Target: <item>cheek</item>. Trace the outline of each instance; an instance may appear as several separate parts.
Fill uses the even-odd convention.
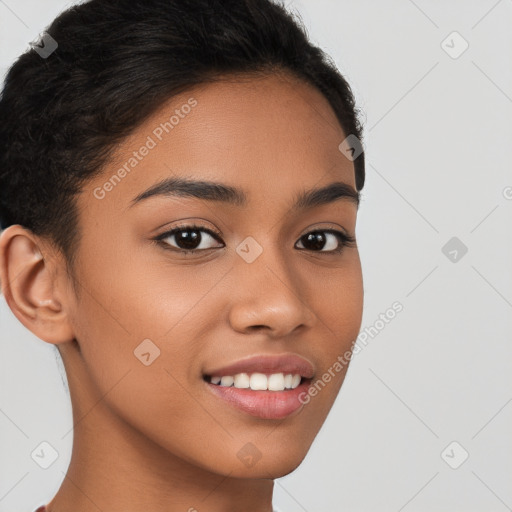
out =
[[[323,418],[327,415],[335,400],[345,378],[350,362],[352,346],[360,332],[363,310],[363,301],[364,297],[362,275],[359,257],[357,253],[352,254],[353,258],[347,259],[347,264],[344,268],[315,284],[315,313],[319,319],[319,325],[316,334],[322,341],[322,345],[318,349],[317,356],[321,364],[318,368],[318,373],[310,388],[309,397],[305,397]]]
[[[87,280],[83,280],[85,291],[76,313],[75,329],[82,351],[91,371],[96,372],[96,377],[107,384],[111,382],[112,369],[137,369],[164,366],[179,376],[181,380],[189,380],[197,373],[203,333],[208,331],[208,317],[204,311],[212,311],[214,304],[211,299],[216,294],[208,292],[214,284],[197,273],[189,272],[158,274],[149,267],[126,264],[108,268],[103,264],[103,279],[91,273]]]
[[[216,267],[215,272],[208,270],[208,264],[201,267],[192,263],[187,264],[177,258],[174,260],[165,254],[163,249],[152,245],[149,241],[136,242],[130,233],[114,234],[109,242],[103,234],[102,254],[97,254],[90,242],[84,249],[82,279],[89,291],[88,296],[93,299],[88,316],[95,319],[95,323],[101,324],[100,337],[105,329],[120,333],[125,337],[130,336],[133,342],[148,338],[157,341],[188,325],[196,307],[209,299],[208,294],[229,267],[225,269]]]
[[[333,348],[340,353],[345,351],[357,337],[361,326],[364,294],[361,265],[357,251],[353,252],[347,260],[346,265],[342,268],[333,273],[324,275],[322,279],[315,278],[314,282],[315,292],[317,298],[314,302],[315,312],[320,320],[320,330],[324,329],[326,344],[328,348],[327,352],[332,352]]]
[[[323,295],[324,306],[322,319],[327,327],[332,331],[331,338],[335,337],[338,341],[336,344],[340,349],[350,345],[356,338],[359,332],[362,320],[363,304],[363,289],[361,281],[352,276],[351,278],[333,282],[330,289],[326,289]]]
[[[148,308],[144,298],[125,290],[123,302],[128,312],[126,325],[130,326],[130,332],[121,327],[120,318],[115,318],[100,305],[101,300],[117,297],[118,290],[111,288],[101,296],[96,292],[95,300],[88,296],[83,300],[80,310],[81,319],[77,323],[77,337],[80,343],[90,388],[97,394],[92,403],[97,403],[102,398],[97,413],[101,410],[115,419],[118,428],[128,425],[170,452],[196,464],[210,464],[208,455],[215,444],[215,458],[220,466],[236,463],[236,452],[230,444],[230,439],[222,428],[223,422],[209,414],[200,402],[202,382],[199,369],[201,348],[194,340],[194,333],[200,332],[199,319],[205,312],[199,305],[191,310],[189,304],[181,305],[172,314],[173,298],[162,299],[157,307]],[[164,336],[158,337],[172,326],[176,327]],[[138,316],[141,322],[134,322]]]

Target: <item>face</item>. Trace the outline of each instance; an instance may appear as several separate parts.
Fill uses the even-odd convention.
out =
[[[278,477],[290,472],[302,461],[335,400],[347,370],[346,356],[360,329],[363,298],[361,267],[357,246],[345,237],[355,237],[357,205],[348,192],[355,187],[354,165],[337,148],[346,137],[326,99],[318,91],[290,77],[274,76],[226,81],[194,88],[168,102],[125,140],[100,176],[87,184],[78,198],[81,238],[77,256],[76,274],[80,293],[69,305],[69,317],[80,351],[80,359],[64,361],[69,375],[79,363],[88,380],[81,384],[98,390],[112,414],[166,451],[205,470],[240,477]],[[211,377],[231,377],[246,372],[251,386],[270,382],[279,389],[283,381],[280,375],[263,381],[251,373],[301,375],[300,387],[282,391],[229,388],[208,382]],[[317,201],[304,201],[305,193],[336,183],[333,193],[316,196]],[[191,181],[216,182],[220,186],[190,185]],[[174,178],[174,185],[165,187],[163,182]],[[240,367],[223,369],[241,361]],[[316,392],[308,393],[316,382]]]

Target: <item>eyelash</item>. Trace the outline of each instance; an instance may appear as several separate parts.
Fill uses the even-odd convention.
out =
[[[196,253],[209,250],[210,249],[196,249],[188,250],[171,247],[164,239],[182,231],[201,231],[207,233],[219,242],[220,234],[204,227],[194,224],[189,224],[176,227],[155,237],[153,240],[165,249],[183,254]],[[339,248],[333,250],[325,251],[322,250],[318,251],[310,250],[310,252],[324,254],[340,254],[345,247],[350,247],[354,246],[356,242],[355,238],[341,231],[327,228],[319,228],[306,233],[299,238],[300,239],[312,233],[327,233],[334,234],[340,243]],[[308,249],[298,249],[300,250],[304,250],[308,251]]]

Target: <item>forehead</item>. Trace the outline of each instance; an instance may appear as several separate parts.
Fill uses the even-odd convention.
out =
[[[295,197],[298,191],[323,185],[335,181],[342,181],[355,187],[354,165],[337,149],[345,136],[333,111],[325,97],[315,88],[287,74],[262,76],[238,75],[217,82],[198,85],[172,98],[164,104],[119,145],[112,159],[105,167],[102,174],[87,185],[81,200],[99,207],[125,212],[135,197],[152,185],[171,176],[182,176],[211,181],[219,181],[245,190],[249,199],[257,195],[283,202],[287,196]],[[99,188],[106,193],[101,201],[92,193]]]

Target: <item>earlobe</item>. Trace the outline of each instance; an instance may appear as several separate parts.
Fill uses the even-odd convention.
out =
[[[70,341],[74,336],[66,310],[58,299],[55,283],[55,270],[56,261],[48,256],[44,258],[40,239],[31,232],[20,225],[13,225],[5,229],[0,236],[0,280],[5,298],[14,315],[32,332],[41,339],[50,343],[56,344]]]

